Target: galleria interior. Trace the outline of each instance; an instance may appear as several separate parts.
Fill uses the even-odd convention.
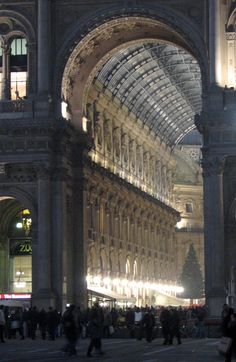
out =
[[[67,303],[75,303],[85,307],[96,297],[102,301],[116,301],[119,306],[186,304],[181,278],[187,258],[192,255],[205,283],[205,299],[211,315],[219,315],[223,302],[235,303],[236,218],[236,98],[234,87],[236,82],[236,3],[231,0],[181,0],[151,1],[35,0],[5,0],[0,7],[0,280],[0,298],[31,296],[34,305],[64,309]],[[195,284],[194,273],[189,270],[192,284]]]

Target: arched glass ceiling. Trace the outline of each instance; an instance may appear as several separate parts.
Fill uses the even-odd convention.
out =
[[[199,66],[195,58],[190,54],[184,50],[169,44],[148,43],[131,46],[118,52],[111,58],[107,62],[99,72],[95,80],[97,80],[103,84],[104,91],[108,90],[112,93],[112,97],[118,99],[123,104],[137,117],[141,120],[152,130],[168,145],[173,146],[179,142],[186,134],[194,128],[194,115],[200,112],[202,107],[201,92],[202,94],[201,74]]]

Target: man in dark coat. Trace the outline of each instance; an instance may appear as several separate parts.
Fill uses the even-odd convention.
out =
[[[70,305],[63,315],[62,320],[64,331],[67,341],[67,343],[63,350],[71,356],[77,354],[76,347],[76,345],[78,337],[77,320],[76,307],[75,305]]]
[[[94,347],[101,356],[105,353],[102,351],[102,341],[101,343],[103,324],[103,319],[104,321],[102,309],[97,305],[99,304],[95,304],[91,311],[91,313],[89,322],[88,333],[90,337],[90,343],[87,350],[87,355],[88,357],[92,357],[91,351],[92,353],[93,349]]]
[[[164,340],[163,344],[165,345],[169,343],[170,337],[170,310],[169,312],[168,308],[163,307],[161,311],[160,317],[160,321],[162,329],[162,333]]]
[[[147,342],[151,343],[153,335],[153,331],[155,323],[155,320],[154,315],[150,307],[144,315],[142,321],[142,325],[143,325],[145,329],[146,337]]]
[[[177,338],[178,344],[181,344],[180,327],[180,318],[178,310],[174,308],[173,307],[170,311],[170,335],[169,344],[173,344],[173,340],[175,336]]]

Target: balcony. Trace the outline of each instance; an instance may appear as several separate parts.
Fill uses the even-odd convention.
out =
[[[21,99],[23,100],[13,100],[15,101],[7,100],[1,100],[0,103],[0,119],[14,119],[19,118],[32,117],[34,112],[33,101],[31,100],[25,99]]]

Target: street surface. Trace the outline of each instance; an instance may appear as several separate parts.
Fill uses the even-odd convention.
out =
[[[173,346],[162,346],[163,338],[156,339],[150,344],[144,340],[140,341],[133,339],[102,339],[104,353],[103,357],[95,355],[91,358],[87,358],[86,353],[87,347],[89,343],[89,339],[83,339],[79,341],[77,349],[77,356],[68,357],[61,350],[65,342],[65,338],[59,338],[54,341],[43,340],[39,339],[34,340],[28,339],[23,340],[17,339],[6,340],[6,343],[0,343],[0,362],[28,362],[41,361],[45,362],[54,361],[81,361],[127,362],[125,361],[134,362],[217,362],[224,361],[224,358],[218,354],[217,349],[218,339],[183,339],[181,345],[177,345],[176,340]]]

